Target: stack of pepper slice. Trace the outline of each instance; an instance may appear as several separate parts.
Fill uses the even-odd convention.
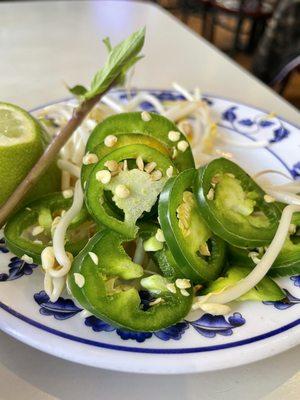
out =
[[[246,276],[255,264],[249,255],[255,249],[265,248],[271,241],[276,231],[281,213],[280,205],[266,201],[265,194],[246,172],[232,162],[221,157],[196,171],[189,142],[172,122],[154,113],[137,112],[121,114],[109,117],[95,128],[88,141],[81,173],[81,181],[85,196],[86,208],[69,229],[69,241],[66,248],[75,255],[82,246],[82,241],[73,249],[72,232],[80,223],[81,227],[93,220],[97,231],[75,258],[67,280],[69,291],[81,306],[96,316],[116,326],[135,331],[156,331],[167,327],[183,319],[190,310],[195,292],[204,294],[221,290]],[[25,253],[38,258],[49,236],[38,246],[32,238],[32,227],[41,219],[51,228],[54,216],[67,206],[57,194],[52,208],[50,199],[37,201],[27,210],[17,213],[7,225],[5,234],[10,248],[18,254]],[[243,296],[240,300],[281,300],[285,294],[271,278],[265,277],[256,288]],[[296,239],[290,237],[285,245],[289,255],[283,263],[279,256],[273,268],[273,275],[299,271],[299,265],[296,261],[299,249]],[[150,299],[147,304],[140,297],[146,290]],[[295,237],[299,221],[295,221]]]
[[[221,239],[213,234],[199,211],[193,191],[193,186],[196,173],[196,169],[188,169],[168,181],[163,190],[160,196],[159,207],[158,211],[160,223],[164,233],[166,241],[165,256],[168,257],[168,249],[170,249],[172,255],[179,267],[182,275],[188,277],[195,283],[203,283],[211,281],[218,277],[224,265],[225,253],[225,242]]]

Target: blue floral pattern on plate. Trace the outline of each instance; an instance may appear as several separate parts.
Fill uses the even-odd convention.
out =
[[[102,320],[94,316],[89,316],[84,319],[84,324],[95,332],[115,332],[124,340],[134,340],[141,343],[154,336],[164,341],[173,340],[180,340],[187,329],[191,326],[201,335],[206,338],[214,338],[218,335],[225,336],[231,336],[234,329],[243,325],[247,322],[239,312],[235,312],[226,319],[224,316],[207,314],[202,315],[199,319],[192,321],[183,321],[165,329],[155,332],[135,332],[117,328]],[[65,320],[71,318],[83,310],[76,306],[72,299],[65,299],[61,297],[54,303],[50,301],[48,296],[44,291],[34,294],[34,299],[40,307],[39,311],[42,315],[51,316],[58,320]],[[280,301],[268,301],[262,302],[266,305],[272,305],[279,310],[284,310],[300,303],[300,299],[292,295],[288,290],[284,289],[286,293],[286,298]],[[144,311],[150,306],[148,304],[152,298],[145,290],[140,295]],[[297,283],[296,286],[300,285],[300,275],[289,278]]]
[[[237,115],[235,111],[237,110],[237,106],[232,106],[222,113],[222,119],[226,121],[231,122],[231,123],[237,119]]]
[[[216,335],[229,336],[233,334],[233,329],[238,327],[244,325],[246,321],[245,320],[240,313],[236,312],[231,316],[226,320],[224,316],[218,315],[216,316],[208,314],[204,314],[202,317],[197,320],[190,323],[196,331],[205,337],[210,338],[214,338]]]
[[[300,177],[300,161],[296,163],[295,163],[290,171],[294,179],[296,179]]]
[[[186,100],[185,97],[175,91],[166,91],[168,90],[163,91],[155,90],[151,91],[147,90],[146,92],[156,97],[159,101],[163,102],[172,101],[177,101]],[[139,107],[143,110],[151,112],[156,112],[156,110],[151,103],[145,101],[141,103],[140,103]],[[133,90],[131,90],[129,97],[127,93],[120,93],[117,98],[121,101],[128,101],[129,99],[137,94],[137,91]],[[213,105],[213,101],[207,97],[202,97],[202,100],[208,104],[209,106]]]
[[[34,299],[40,307],[39,312],[43,315],[48,316],[52,316],[58,320],[65,320],[70,318],[82,311],[82,309],[78,307],[74,304],[73,300],[69,299],[65,299],[61,297],[55,302],[50,302],[49,297],[44,290],[34,295]]]
[[[163,341],[174,340],[180,340],[187,329],[191,326],[199,333],[206,338],[213,338],[217,335],[227,336],[232,335],[233,329],[245,324],[245,320],[240,313],[235,313],[226,320],[224,316],[214,316],[209,314],[205,314],[196,321],[183,321],[162,330],[154,332],[136,332],[123,329],[117,328],[102,320],[94,316],[89,316],[84,319],[84,324],[95,332],[114,332],[124,340],[134,340],[141,343],[153,336]],[[75,305],[73,300],[60,297],[56,302],[51,302],[44,290],[34,295],[34,299],[40,307],[39,311],[41,315],[48,316],[52,316],[58,320],[65,320],[74,316],[83,310]],[[145,298],[145,294],[142,294],[141,298]]]
[[[297,276],[291,276],[290,279],[291,280],[294,282],[294,286],[300,287],[300,275],[295,275]]]
[[[145,92],[149,93],[156,97],[159,100],[163,102],[166,101],[173,101],[186,100],[184,96],[183,96],[177,92],[173,91],[168,91],[152,90],[154,91],[145,90]],[[127,93],[120,93],[118,96],[119,100],[129,100],[131,96],[135,96],[138,92],[136,90],[132,90],[131,89],[129,97]]]
[[[5,254],[9,252],[9,251],[6,246],[5,240],[6,239],[2,238],[0,240],[0,253],[4,253]]]
[[[259,121],[259,126],[263,128],[264,128],[274,125],[274,121],[268,120],[266,119],[264,120],[265,119]]]
[[[188,321],[183,321],[162,330],[151,333],[152,332],[133,332],[118,328],[115,328],[99,319],[93,316],[86,318],[85,324],[90,327],[96,332],[104,331],[107,332],[115,331],[123,340],[133,339],[140,343],[154,336],[164,341],[173,340],[180,340],[187,329],[192,325],[196,330],[196,331],[207,338],[213,338],[218,334],[226,336],[230,335],[233,333],[232,329],[242,325],[245,323],[245,319],[239,313],[235,313],[228,318],[227,322],[223,316],[213,316],[209,314],[204,314],[199,320],[190,322]]]
[[[256,123],[251,119],[247,118],[245,119],[239,120],[238,122],[240,125],[249,126],[249,127],[254,125]]]
[[[238,132],[240,132],[239,127],[234,123],[236,122],[245,128],[251,128],[250,132],[246,131],[241,132],[243,133],[247,133],[249,134],[258,132],[259,128],[266,128],[274,125],[275,123],[274,121],[270,120],[270,116],[265,118],[263,116],[259,116],[259,118],[248,118],[238,119],[238,106],[231,106],[222,113],[222,119],[230,123],[233,128]],[[269,143],[272,144],[280,142],[288,137],[290,133],[288,129],[284,126],[282,122],[278,119],[279,126],[275,127],[273,130],[273,138],[269,139]],[[256,129],[253,132],[253,126]]]
[[[153,335],[162,340],[166,341],[171,339],[176,340],[180,340],[185,330],[189,327],[187,322],[180,322],[174,325],[163,330],[152,333],[150,332],[136,332],[124,330],[125,329],[116,328],[113,326],[94,316],[90,316],[85,319],[85,325],[92,328],[93,332],[102,332],[100,331],[109,332],[115,331],[123,340],[127,340],[131,339],[141,343],[148,339],[152,337]]]
[[[282,300],[278,301],[264,301],[263,303],[266,305],[273,305],[276,309],[280,310],[284,310],[289,308],[297,304],[300,304],[300,298],[298,298],[292,295],[288,290],[284,289],[286,296],[287,297]]]
[[[36,264],[32,263],[25,262],[25,261],[15,256],[11,258],[10,259],[10,260],[7,267],[7,272],[3,273],[0,273],[0,282],[12,281],[20,278],[25,275],[31,275],[33,271],[37,266]],[[10,252],[6,246],[5,239],[1,237],[0,242],[0,253],[6,254]]]
[[[282,126],[281,126],[273,131],[274,135],[273,139],[270,140],[270,143],[277,143],[288,137],[289,133],[289,130]]]
[[[91,328],[95,332],[103,332],[101,331],[107,332],[111,332],[115,330],[116,328],[109,324],[92,315],[92,316],[85,318],[85,325]]]
[[[33,271],[37,266],[37,265],[32,263],[28,263],[21,259],[17,257],[12,257],[8,265],[8,273],[1,273],[0,276],[0,282],[10,281],[18,279],[25,275],[31,275]]]

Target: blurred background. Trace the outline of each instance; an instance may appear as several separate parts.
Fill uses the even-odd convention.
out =
[[[238,63],[248,70],[265,83],[274,89],[295,106],[300,109],[300,0],[172,0],[157,0],[156,2],[181,20],[196,32],[204,37],[214,45],[234,59]]]
[[[300,0],[144,0],[160,5],[200,35],[204,37],[211,43],[232,58],[266,84],[271,87],[300,110]],[[46,0],[50,1],[61,1],[59,0]]]

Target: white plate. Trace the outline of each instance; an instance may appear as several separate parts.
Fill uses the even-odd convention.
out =
[[[21,261],[5,250],[4,243],[0,243],[0,287],[0,325],[1,329],[19,340],[43,351],[75,362],[108,369],[131,372],[152,373],[187,373],[207,371],[226,368],[248,363],[273,355],[299,344],[300,340],[300,276],[288,277],[279,281],[288,294],[289,302],[285,303],[265,304],[257,302],[246,302],[235,306],[228,317],[216,317],[206,314],[199,320],[192,323],[182,322],[171,328],[155,334],[132,334],[120,331],[92,317],[85,319],[80,315],[80,311],[70,299],[66,301],[67,295],[54,304],[50,304],[43,290],[43,275],[41,271]],[[233,150],[234,159],[251,173],[268,168],[279,170],[295,178],[300,177],[300,156],[299,152],[300,138],[299,128],[283,120],[276,119],[261,119],[265,113],[261,110],[215,96],[207,96],[214,115],[218,118],[220,130],[236,140],[248,143],[252,141],[266,139],[270,141],[270,147],[252,150],[237,148]],[[149,90],[161,99],[173,101],[180,97],[175,91]],[[124,100],[124,92],[116,91],[114,95]],[[149,110],[149,104],[144,104],[145,108]]]

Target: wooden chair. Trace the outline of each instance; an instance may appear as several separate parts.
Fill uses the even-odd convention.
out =
[[[187,23],[189,14],[191,14],[198,15],[202,20],[202,27],[201,32],[202,36],[207,37],[208,27],[208,21],[209,23],[208,17],[210,12],[211,6],[211,0],[181,0],[182,6],[182,18],[183,22]]]
[[[287,86],[290,79],[293,73],[300,73],[300,54],[291,59],[288,63],[287,63],[280,68],[278,73],[275,77],[270,83],[270,85],[282,95],[283,95],[284,91]]]
[[[247,18],[250,22],[251,26],[247,48],[248,51],[253,51],[265,27],[266,22],[272,15],[274,7],[270,7],[266,8],[265,3],[261,0],[239,0],[236,7],[232,6],[232,2],[216,0],[211,0],[211,7],[212,19],[211,30],[209,34],[209,39],[212,43],[214,40],[215,26],[218,24],[224,28],[233,31],[233,39],[232,46],[230,50],[230,55],[234,56],[236,52],[240,47],[240,36],[242,32],[243,23]],[[229,26],[221,22],[218,18],[220,14],[235,17],[237,21],[234,30]]]
[[[182,20],[184,23],[188,24],[188,17],[191,15],[195,15],[200,17],[202,21],[202,27],[200,33],[204,36],[208,35],[207,34],[208,15],[210,10],[211,0],[153,0],[152,1],[157,3],[169,11],[174,12],[179,12]]]

